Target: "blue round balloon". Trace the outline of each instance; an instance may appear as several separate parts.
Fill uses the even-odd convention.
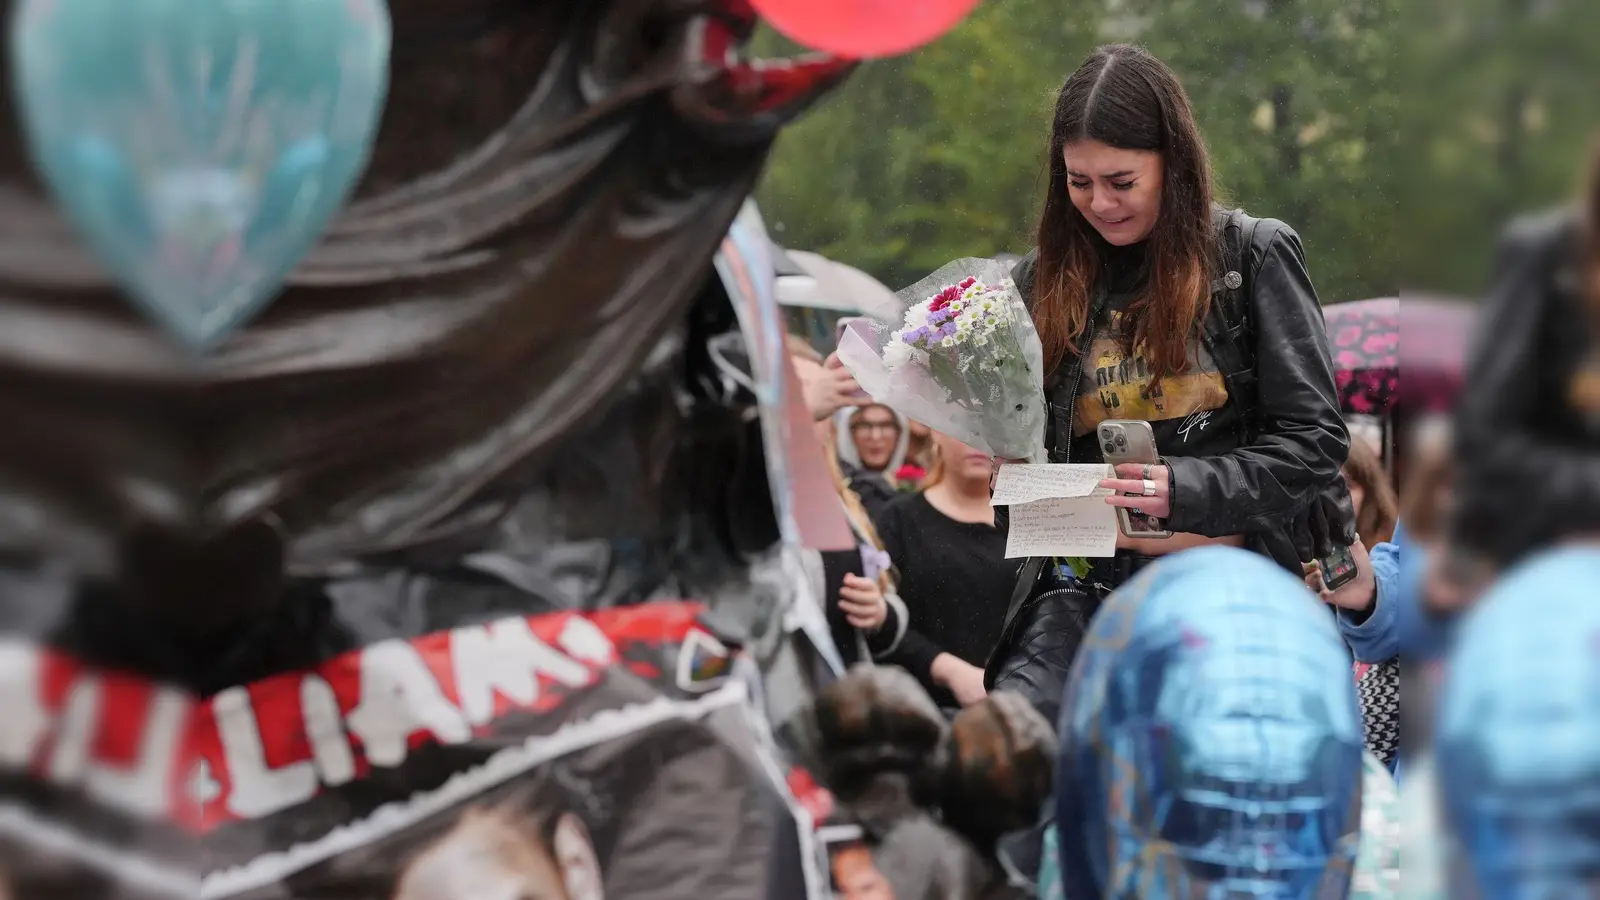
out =
[[[1359,840],[1363,737],[1350,658],[1328,610],[1299,581],[1265,558],[1242,550],[1217,547],[1177,553],[1146,570],[1105,601],[1081,647],[1064,697],[1057,819],[1061,873],[1068,898],[1222,897],[1301,898],[1346,896]]]
[[[1600,549],[1569,549],[1538,557],[1511,571],[1483,597],[1461,624],[1440,695],[1435,737],[1444,826],[1450,834],[1452,897],[1593,897],[1600,882]]]
[[[391,26],[386,0],[17,0],[10,23],[11,66],[18,110],[35,164],[68,221],[141,309],[176,337],[197,350],[210,349],[263,310],[344,206],[369,160],[387,92]]]

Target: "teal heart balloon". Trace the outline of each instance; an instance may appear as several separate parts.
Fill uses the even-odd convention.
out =
[[[18,0],[11,28],[13,82],[35,165],[80,236],[146,313],[184,343],[203,351],[227,337],[268,304],[344,203],[368,161],[387,88],[391,27],[385,0]]]

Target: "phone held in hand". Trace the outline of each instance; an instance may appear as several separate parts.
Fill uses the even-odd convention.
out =
[[[1348,547],[1341,546],[1336,548],[1329,554],[1316,560],[1317,565],[1322,577],[1323,586],[1330,591],[1335,591],[1353,581],[1357,575],[1357,566],[1353,555]]]
[[[1114,465],[1129,464],[1158,465],[1160,461],[1152,428],[1149,423],[1141,420],[1125,420],[1107,419],[1097,426],[1099,442],[1106,462]],[[1173,534],[1161,519],[1118,506],[1117,511],[1120,529],[1125,536],[1132,538],[1170,538]]]

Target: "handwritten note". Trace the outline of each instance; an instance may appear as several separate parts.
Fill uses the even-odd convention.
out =
[[[1039,556],[1077,556],[1090,558],[1114,556],[1119,527],[1114,508],[1098,496],[1053,498],[1011,506],[1006,552],[1007,559]]]
[[[1112,468],[1105,464],[1009,464],[1002,466],[997,477],[991,504],[995,506],[1026,504],[1046,499],[1100,496],[1110,495],[1110,490],[1098,488],[1098,481],[1113,476]]]

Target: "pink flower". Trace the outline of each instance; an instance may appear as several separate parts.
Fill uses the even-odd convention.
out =
[[[944,288],[934,298],[929,307],[930,313],[944,309],[952,302],[960,298],[967,288],[976,283],[976,278],[969,277],[959,285],[951,285]]]

